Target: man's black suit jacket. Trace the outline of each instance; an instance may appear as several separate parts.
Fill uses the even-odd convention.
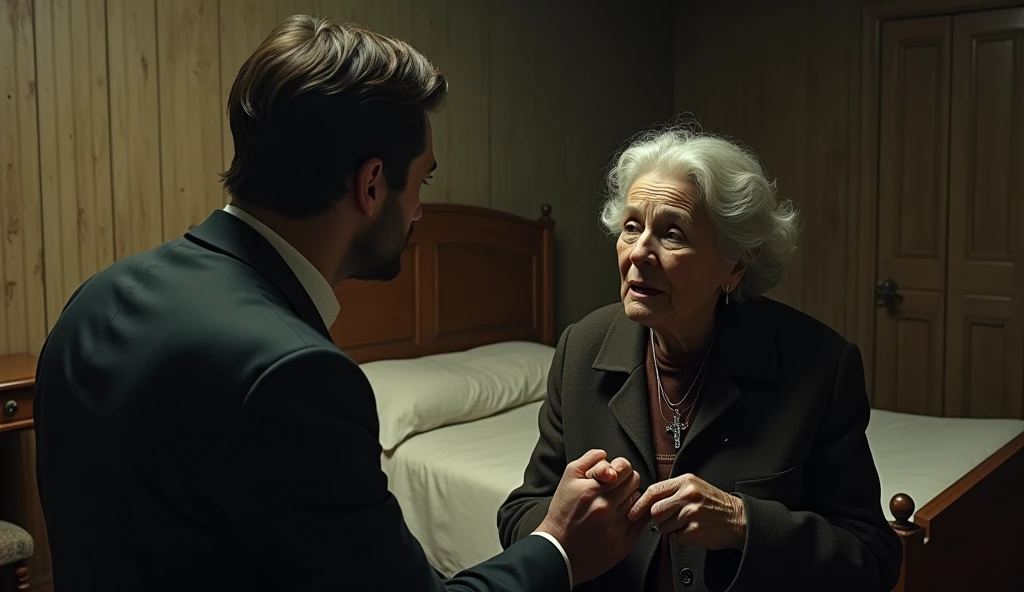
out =
[[[225,211],[219,211],[181,238],[115,264],[86,281],[74,294],[47,339],[39,360],[35,406],[38,482],[53,561],[55,586],[62,592],[332,590],[519,590],[567,592],[568,578],[563,557],[552,543],[534,535],[492,560],[444,582],[429,565],[422,548],[408,530],[380,466],[379,428],[373,392],[362,371],[334,345],[310,297],[275,249],[249,225]]]

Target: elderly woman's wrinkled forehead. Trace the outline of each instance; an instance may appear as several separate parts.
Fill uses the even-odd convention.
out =
[[[638,178],[628,189],[626,209],[631,210],[642,210],[651,211],[663,209],[674,210],[690,215],[699,207],[698,191],[690,181],[656,173],[652,173]]]

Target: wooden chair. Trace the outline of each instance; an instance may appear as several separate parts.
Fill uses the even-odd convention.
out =
[[[0,521],[0,574],[5,574],[13,570],[14,589],[20,592],[29,590],[29,572],[27,562],[34,552],[34,541],[30,534],[19,526],[8,522]]]

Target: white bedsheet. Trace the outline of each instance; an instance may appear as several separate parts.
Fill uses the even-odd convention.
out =
[[[887,519],[894,520],[888,508],[891,496],[901,492],[910,495],[918,509],[1007,443],[1024,431],[1024,420],[1006,419],[977,419],[932,417],[873,410],[866,434],[878,469],[882,488],[882,503]]]
[[[447,427],[414,436],[382,459],[390,488],[399,501],[411,531],[423,545],[432,564],[448,576],[500,553],[497,530],[497,510],[510,492],[521,484],[523,472],[538,438],[538,416],[540,401],[485,419]],[[888,500],[899,491],[913,496],[918,508],[1024,430],[1024,421],[935,418],[873,410],[867,433],[882,484],[881,504],[889,520]]]
[[[382,459],[384,471],[388,476],[390,490],[397,497],[410,530],[423,546],[432,565],[449,576],[465,568],[479,563],[501,552],[497,528],[497,510],[511,492],[522,483],[523,473],[538,438],[538,413],[542,402],[534,402],[488,418],[442,428],[413,436],[398,447],[389,458],[386,454]]]

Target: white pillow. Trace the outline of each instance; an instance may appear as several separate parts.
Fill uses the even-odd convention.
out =
[[[405,360],[382,360],[360,365],[374,390],[380,423],[380,441],[384,451],[390,451],[411,436],[440,427],[482,418],[544,398],[548,372],[554,352],[554,347],[530,342],[503,342],[452,353],[440,354]]]

